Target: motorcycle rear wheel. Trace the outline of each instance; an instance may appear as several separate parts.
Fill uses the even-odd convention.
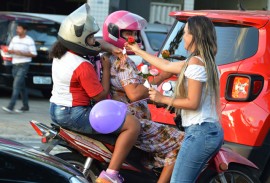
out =
[[[260,183],[259,176],[258,178],[256,169],[249,167],[237,164],[234,164],[230,165],[228,170],[224,172],[225,180],[226,178],[227,183]],[[198,183],[206,183],[204,182],[211,183],[222,183],[219,176],[215,171],[208,169],[206,169],[202,174],[197,182]]]
[[[77,154],[70,152],[66,152],[57,154],[54,155],[66,161],[71,164],[75,167],[82,172],[83,170],[84,165],[86,158],[79,154]],[[93,162],[89,170],[87,171],[85,176],[89,182],[90,183],[95,183],[96,178],[99,176],[100,171],[94,163]]]

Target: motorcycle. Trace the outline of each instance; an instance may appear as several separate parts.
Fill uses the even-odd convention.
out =
[[[101,171],[106,169],[111,158],[114,148],[114,146],[117,136],[113,135],[87,135],[71,131],[52,123],[51,126],[32,120],[30,123],[39,136],[41,136],[42,144],[39,149],[46,153],[50,153],[59,146],[66,148],[68,152],[61,152],[54,155],[70,163],[80,170],[90,182],[94,183]],[[218,182],[223,183],[258,183],[260,182],[257,175],[257,166],[245,158],[226,147],[222,147],[216,155],[210,159],[196,182],[201,183],[209,182],[214,183]],[[147,162],[151,162],[151,154],[143,151],[134,146],[126,159],[121,168],[120,173],[125,179],[125,182],[132,183],[153,183],[157,181],[162,169],[158,169],[154,168]]]

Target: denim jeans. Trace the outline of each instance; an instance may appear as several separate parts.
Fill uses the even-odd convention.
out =
[[[58,105],[51,103],[50,106],[50,113],[52,121],[64,128],[67,129],[78,132],[87,134],[91,134],[96,133],[92,128],[89,121],[89,115],[92,108],[89,106],[83,106],[69,107]]]
[[[25,80],[29,67],[29,63],[23,63],[21,64],[14,64],[12,70],[12,74],[14,79],[13,82],[13,89],[11,98],[10,102],[8,106],[9,109],[13,109],[20,94],[22,99],[23,107],[29,108],[28,101],[28,92],[26,87]]]
[[[195,182],[200,173],[203,169],[210,158],[217,153],[221,146],[222,146],[224,137],[224,133],[220,123],[216,122],[216,123],[205,122],[200,125],[192,125],[185,128],[185,136],[178,154],[171,179],[170,183],[191,183]]]

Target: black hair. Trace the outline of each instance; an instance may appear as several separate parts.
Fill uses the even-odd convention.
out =
[[[21,23],[21,22],[16,25],[19,26],[23,28],[24,30],[28,30],[28,25],[24,23]]]
[[[56,41],[52,47],[51,51],[49,53],[49,59],[57,58],[60,59],[68,50],[60,41]]]

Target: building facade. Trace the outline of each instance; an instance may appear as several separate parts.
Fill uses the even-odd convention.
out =
[[[173,24],[173,19],[168,16],[171,11],[185,10],[216,9],[224,9],[233,10],[241,8],[239,2],[242,2],[242,7],[248,10],[270,10],[270,0],[258,0],[254,1],[250,0],[135,0],[137,1],[131,0],[59,0],[55,1],[39,0],[10,0],[1,2],[0,11],[13,11],[35,13],[43,13],[54,14],[67,15],[86,2],[90,4],[91,10],[99,23],[101,25],[105,18],[108,14],[117,10],[127,10],[140,15],[141,16],[151,23],[156,22],[167,24]]]

